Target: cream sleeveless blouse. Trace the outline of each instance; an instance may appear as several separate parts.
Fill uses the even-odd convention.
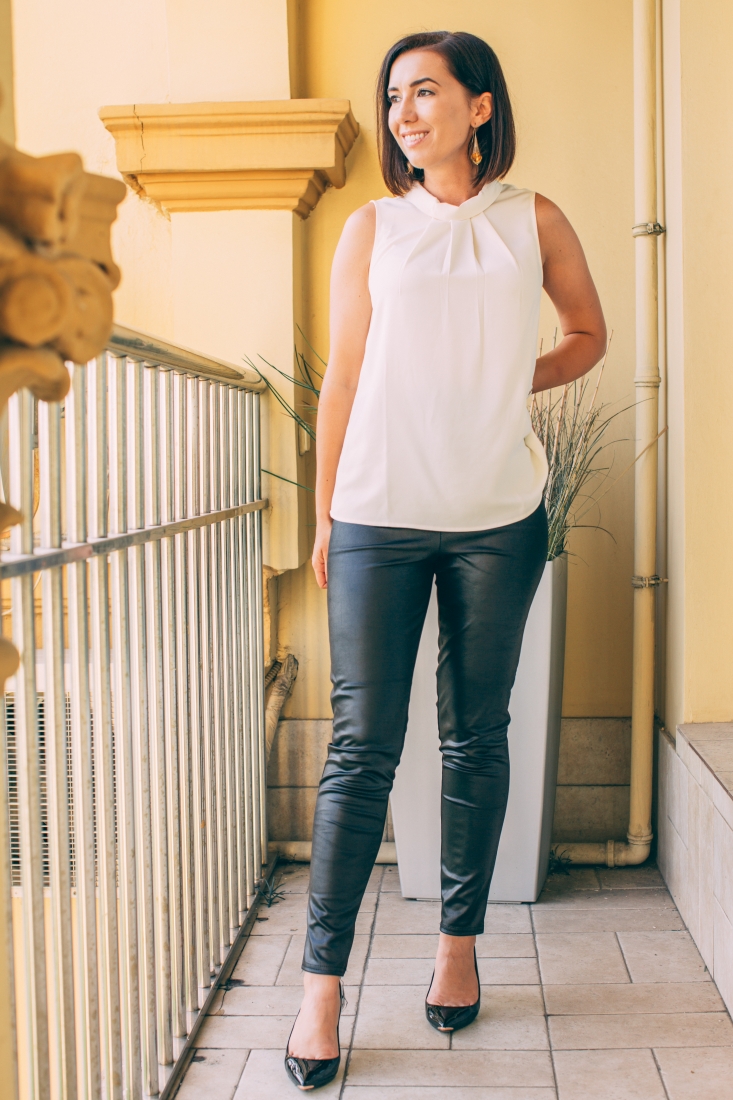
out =
[[[460,207],[441,203],[417,183],[406,196],[376,200],[376,232],[368,280],[373,310],[358,386],[337,471],[331,514],[335,520],[368,525],[443,531],[486,530],[519,521],[539,507],[547,474],[545,452],[532,430],[527,405],[536,359],[542,272],[533,193],[494,180]]]

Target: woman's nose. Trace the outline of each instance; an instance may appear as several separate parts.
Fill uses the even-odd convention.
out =
[[[414,100],[411,96],[406,96],[401,100],[397,106],[396,120],[401,123],[414,121],[416,118],[416,114]]]

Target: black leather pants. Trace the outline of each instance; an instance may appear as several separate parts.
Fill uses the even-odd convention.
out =
[[[518,663],[524,626],[547,556],[547,520],[543,504],[530,517],[516,523],[490,531],[445,533],[334,522],[328,557],[328,604],[332,669],[333,739],[321,781],[314,818],[308,923],[303,968],[312,973],[344,975],[352,943],[357,913],[382,839],[390,791],[403,746],[414,666],[434,576],[437,584],[439,611],[438,715],[442,756],[442,932],[463,937],[482,933],[488,893],[507,802],[509,782],[508,705]]]

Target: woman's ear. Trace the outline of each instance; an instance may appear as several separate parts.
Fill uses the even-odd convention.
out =
[[[475,98],[473,103],[474,117],[472,124],[475,128],[479,127],[489,120],[493,113],[493,96],[491,92],[486,92]]]

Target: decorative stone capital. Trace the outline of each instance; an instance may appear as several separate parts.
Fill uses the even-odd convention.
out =
[[[140,105],[101,108],[99,116],[116,141],[118,168],[131,187],[162,204],[168,211],[193,211],[247,209],[285,209],[307,218],[327,186],[343,187],[345,180],[345,159],[360,131],[347,100],[298,99],[250,102]]]

